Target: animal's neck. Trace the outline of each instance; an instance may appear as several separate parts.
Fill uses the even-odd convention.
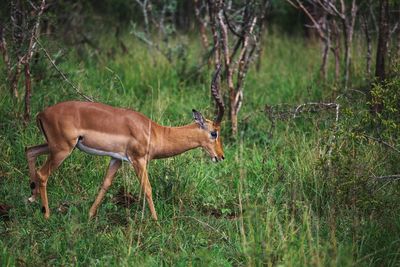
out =
[[[152,134],[152,158],[164,158],[174,156],[195,148],[201,146],[201,133],[198,126],[196,123],[180,127],[169,127],[159,126],[160,128],[158,132]]]

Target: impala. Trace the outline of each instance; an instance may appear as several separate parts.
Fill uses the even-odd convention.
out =
[[[63,161],[68,157],[75,148],[90,154],[107,156],[111,158],[103,183],[95,200],[89,211],[89,218],[92,218],[110,186],[116,173],[124,160],[132,165],[140,182],[141,188],[145,195],[153,219],[157,221],[157,217],[152,198],[152,191],[147,172],[147,166],[150,160],[171,157],[192,149],[201,147],[207,151],[213,161],[216,162],[224,159],[224,155],[220,135],[220,125],[224,111],[224,105],[221,99],[218,88],[219,67],[213,75],[211,86],[211,91],[216,103],[217,113],[215,120],[211,121],[204,118],[201,113],[193,109],[194,123],[179,127],[166,127],[159,125],[140,113],[132,110],[112,107],[101,103],[71,101],[59,103],[46,109],[37,115],[38,126],[42,132],[46,140],[45,144],[34,146],[26,149],[32,194],[28,201],[33,202],[40,193],[42,209],[45,218],[49,218],[50,214],[47,195],[47,183],[49,175],[60,166]],[[48,158],[42,167],[36,172],[35,165],[36,157],[48,153]]]

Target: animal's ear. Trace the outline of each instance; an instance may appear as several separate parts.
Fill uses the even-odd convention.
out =
[[[194,109],[192,109],[193,115],[193,117],[195,121],[202,129],[206,129],[205,121],[204,118],[201,113],[197,111]]]

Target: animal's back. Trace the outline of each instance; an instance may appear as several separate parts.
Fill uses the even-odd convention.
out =
[[[147,132],[150,120],[140,113],[132,110],[114,107],[100,103],[73,101],[69,101],[56,104],[47,108],[42,112],[38,114],[37,118],[46,138],[53,136],[62,137],[72,144],[80,137],[101,136],[96,133],[100,133],[104,142],[106,142],[107,136],[125,136],[142,137],[143,133]],[[48,142],[53,141],[48,139]]]

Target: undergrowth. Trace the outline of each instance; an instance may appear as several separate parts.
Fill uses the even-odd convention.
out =
[[[194,150],[173,158],[150,162],[149,172],[159,223],[153,222],[139,195],[139,185],[130,166],[124,163],[93,221],[88,221],[88,210],[97,193],[109,159],[91,156],[75,151],[49,179],[48,189],[51,218],[45,221],[40,211],[40,203],[28,204],[26,200],[30,193],[24,147],[45,142],[34,121],[24,126],[21,119],[22,107],[8,96],[6,83],[1,83],[0,158],[0,202],[11,206],[8,218],[0,220],[0,261],[6,266],[60,265],[114,265],[131,266],[137,264],[148,266],[171,265],[219,266],[268,265],[303,266],[398,265],[400,261],[398,233],[400,229],[399,186],[397,181],[375,178],[399,172],[398,119],[398,78],[373,87],[372,97],[345,92],[338,90],[340,107],[339,121],[335,121],[335,111],[310,113],[275,121],[272,128],[264,105],[276,106],[283,103],[294,106],[311,101],[325,101],[331,97],[333,87],[318,82],[319,58],[315,52],[318,48],[300,38],[271,36],[265,45],[265,52],[260,70],[251,69],[246,82],[239,134],[236,139],[229,138],[229,123],[222,124],[226,161],[213,165],[202,150]],[[196,108],[212,119],[213,110],[209,93],[210,72],[205,68],[192,73],[201,52],[194,39],[185,44],[192,48],[187,60],[186,76],[182,77],[182,68],[176,68],[154,52],[125,35],[124,42],[129,48],[129,55],[120,52],[106,53],[115,45],[104,37],[102,54],[86,46],[80,56],[73,50],[68,52],[52,42],[43,42],[59,66],[82,92],[103,103],[138,110],[160,124],[177,126],[192,122],[191,109]],[[35,79],[32,106],[32,115],[55,103],[79,97],[73,88],[64,82],[42,54],[33,71]],[[377,116],[369,112],[373,100],[391,108]],[[363,84],[361,78],[353,82]],[[41,157],[37,165],[45,161]],[[354,61],[361,60],[356,54]]]

